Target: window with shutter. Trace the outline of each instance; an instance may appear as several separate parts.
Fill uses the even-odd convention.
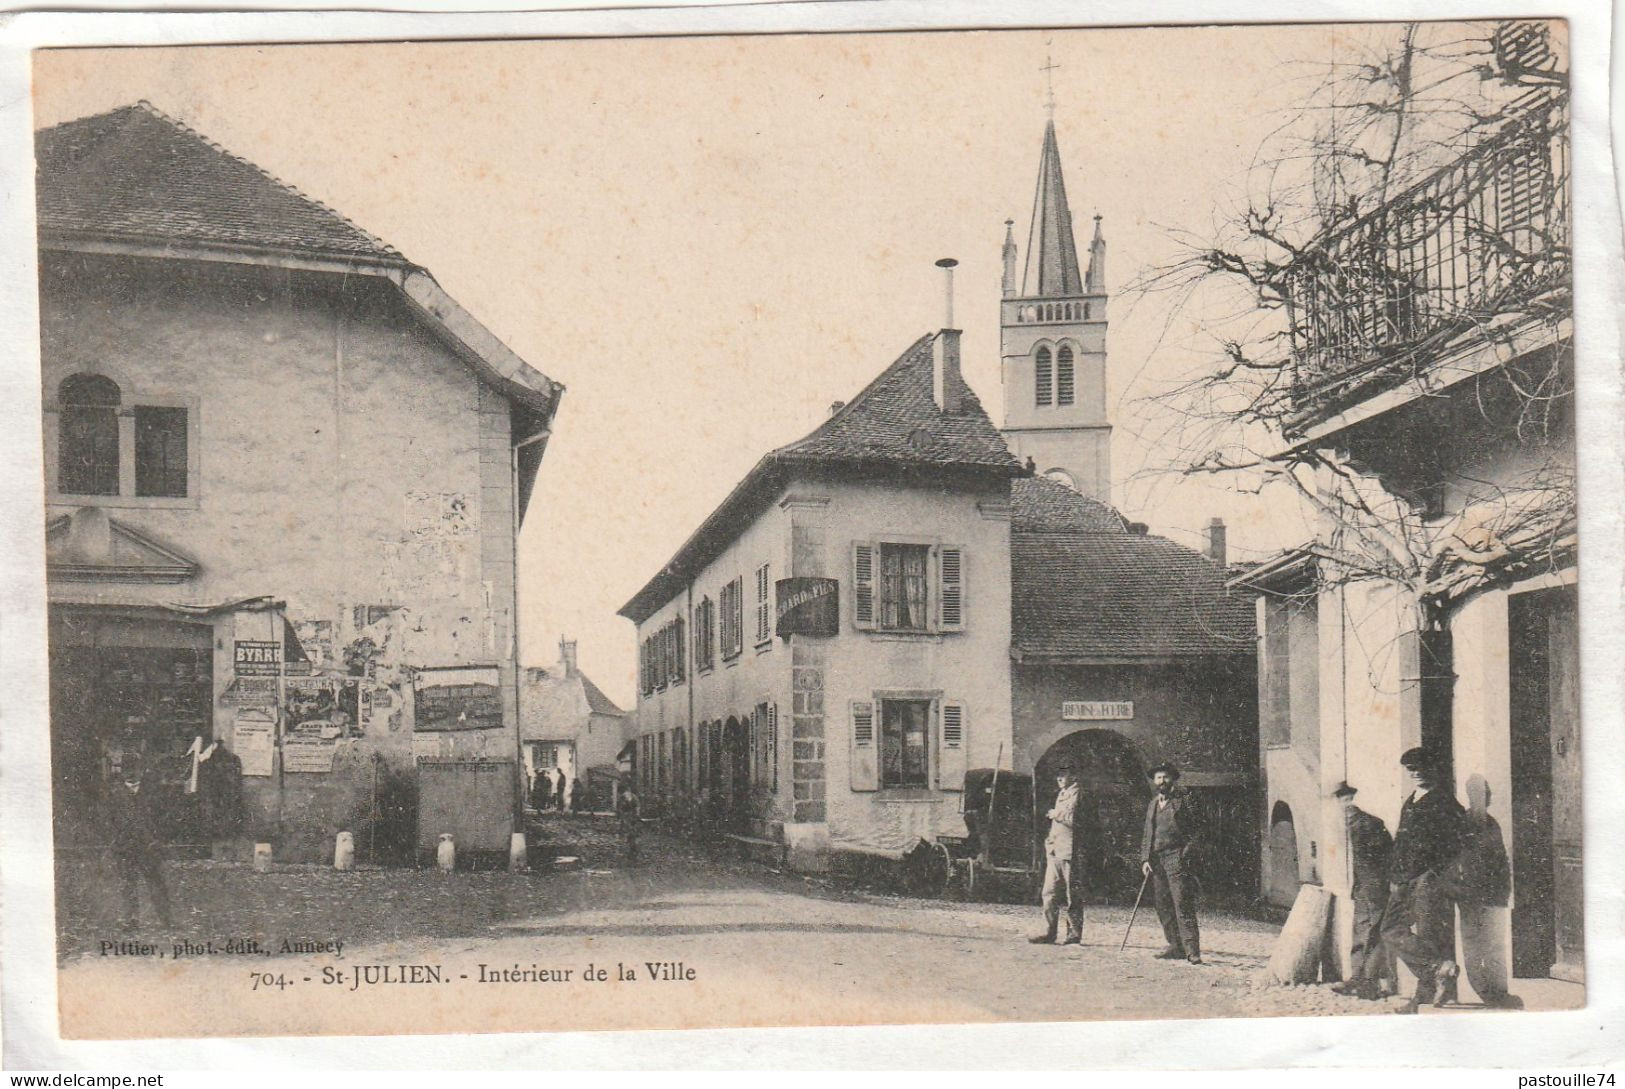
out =
[[[853,615],[854,625],[859,628],[875,628],[875,546],[868,542],[855,542],[853,546]]]
[[[967,762],[966,755],[968,742],[965,706],[959,701],[944,700],[941,706],[938,775],[939,789],[960,792],[963,788]]]
[[[772,634],[770,611],[771,586],[770,577],[770,565],[765,564],[756,570],[756,633],[755,640],[757,645],[771,644]]]
[[[850,775],[851,789],[855,791],[874,791],[879,789],[878,767],[875,739],[875,703],[871,700],[853,700],[850,705]]]
[[[722,657],[726,660],[737,656],[741,653],[743,644],[742,603],[742,580],[737,578],[724,586],[719,596],[721,605]]]
[[[1060,406],[1073,405],[1075,394],[1074,357],[1071,347],[1063,346],[1058,350],[1056,372],[1056,403]]]
[[[778,723],[776,703],[770,702],[767,706],[767,736],[769,759],[769,783],[772,789],[777,791],[779,779],[778,766]]]
[[[1053,399],[1053,386],[1052,359],[1050,351],[1047,347],[1040,347],[1036,353],[1035,368],[1035,401],[1037,406],[1049,406]]]
[[[965,588],[964,551],[960,545],[943,545],[939,550],[938,565],[939,587],[939,629],[946,631],[962,630],[964,626]]]

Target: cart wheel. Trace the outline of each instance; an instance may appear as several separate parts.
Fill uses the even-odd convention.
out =
[[[943,898],[947,898],[950,894],[953,886],[955,869],[952,855],[946,845],[940,843],[936,845],[943,858],[943,872],[939,890],[939,895]]]

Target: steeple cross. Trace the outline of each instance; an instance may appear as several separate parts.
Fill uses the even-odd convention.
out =
[[[1056,105],[1053,84],[1053,71],[1062,66],[1053,62],[1048,51],[1046,51],[1046,65],[1039,70],[1045,72],[1047,89],[1046,102],[1046,109],[1050,120],[1054,119]]]

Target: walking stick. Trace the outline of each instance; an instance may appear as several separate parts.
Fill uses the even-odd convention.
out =
[[[1148,871],[1144,876],[1132,911],[1131,916],[1120,947],[1120,952],[1126,950],[1126,944],[1133,926],[1151,875]]]

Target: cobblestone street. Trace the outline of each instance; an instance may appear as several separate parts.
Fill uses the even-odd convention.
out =
[[[817,1024],[1384,1013],[1389,1006],[1336,996],[1327,987],[1261,988],[1257,983],[1277,929],[1266,923],[1211,912],[1203,919],[1206,965],[1154,960],[1161,944],[1154,913],[1142,910],[1127,950],[1118,951],[1129,912],[1122,906],[1090,906],[1082,946],[1032,946],[1024,940],[1039,924],[1037,907],[940,901],[862,891],[734,860],[723,852],[658,835],[645,838],[645,865],[626,866],[607,823],[584,820],[576,839],[582,863],[572,869],[528,874],[280,867],[262,875],[242,864],[173,863],[167,868],[179,919],[171,932],[146,919],[135,934],[115,930],[112,876],[85,866],[64,894],[63,1012],[87,1036],[111,1033],[132,1015],[117,996],[145,1005],[139,1020],[155,1033],[386,1032],[412,1004],[450,1031],[776,1024]],[[219,1003],[214,995],[255,990],[253,972],[284,977],[287,987],[261,988],[259,1001]],[[339,955],[278,955],[284,942],[344,942]],[[102,955],[103,940],[147,942],[151,956]],[[398,986],[413,965],[431,965],[441,986]],[[215,942],[215,955],[174,958],[173,946]],[[254,940],[265,956],[225,955],[230,939]],[[360,966],[390,966],[378,983],[358,982]],[[650,964],[671,964],[679,979],[650,978]],[[583,980],[588,963],[612,972],[608,981]]]

